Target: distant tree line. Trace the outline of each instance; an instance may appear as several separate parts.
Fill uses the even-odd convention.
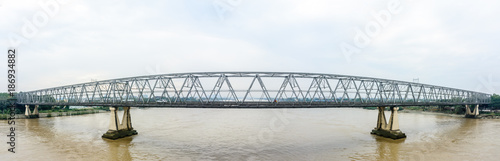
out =
[[[0,114],[9,113],[10,113],[10,110],[9,103],[8,99],[13,98],[7,93],[0,93],[0,112],[1,110]],[[24,111],[25,110],[20,111],[17,107],[15,113],[23,113]]]
[[[8,106],[9,105],[8,100],[12,97],[7,93],[0,93],[0,111],[2,111],[2,113],[6,113],[6,112],[10,111],[10,110]],[[491,97],[491,103],[488,107],[493,110],[500,110],[500,95],[496,94],[493,94]],[[55,106],[41,105],[39,106],[39,110],[51,110]],[[21,107],[17,107],[16,109],[16,113],[24,113],[25,109],[26,108]],[[61,107],[56,107],[54,108],[65,109],[69,109],[69,106],[65,106]],[[457,108],[456,110],[461,110],[461,108]]]
[[[500,110],[500,95],[496,94],[493,94],[491,97],[491,104],[488,106],[493,110]]]
[[[8,99],[13,98],[7,93],[0,93],[0,114],[3,114],[10,113],[10,109]],[[54,108],[63,109],[69,109],[69,106],[62,106],[62,107],[46,105],[40,105],[38,109],[39,111],[44,110],[53,110]],[[17,105],[16,110],[15,108],[15,113],[20,114],[24,113],[25,111],[25,110],[24,106]],[[32,108],[34,107],[30,107]],[[30,109],[32,110],[34,109]]]

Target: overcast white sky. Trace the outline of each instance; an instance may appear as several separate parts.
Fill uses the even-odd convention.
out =
[[[500,93],[500,73],[498,69],[500,60],[500,1],[442,0],[398,0],[223,0],[129,1],[120,0],[98,1],[68,0],[64,1],[44,0],[0,0],[0,49],[6,54],[9,47],[18,48],[17,70],[19,90],[26,91],[98,80],[154,74],[188,72],[239,71],[275,71],[324,73],[354,75],[410,81],[417,77],[423,83],[491,93]],[[7,75],[7,55],[0,57],[2,66],[1,75]],[[2,77],[0,90],[7,91],[7,79]]]

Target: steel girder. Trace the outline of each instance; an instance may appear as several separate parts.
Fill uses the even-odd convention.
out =
[[[183,73],[142,76],[107,80],[70,85],[27,92],[21,92],[17,94],[18,104],[59,105],[102,106],[168,107],[349,107],[372,106],[419,106],[442,105],[481,104],[490,104],[490,94],[445,87],[402,81],[365,77],[329,74],[309,73],[274,72],[207,72],[205,73]]]

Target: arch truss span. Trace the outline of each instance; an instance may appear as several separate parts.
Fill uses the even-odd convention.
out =
[[[233,107],[237,108],[246,107],[321,107],[404,106],[453,105],[482,104],[490,104],[490,94],[446,87],[410,82],[366,77],[330,74],[310,73],[275,72],[205,72],[203,73],[181,73],[143,76],[106,80],[63,86],[26,92],[17,93],[18,104],[33,105],[69,105],[94,106],[172,107]]]

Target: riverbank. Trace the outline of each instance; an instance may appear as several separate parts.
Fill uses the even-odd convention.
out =
[[[442,116],[459,117],[465,117],[464,114],[457,114],[449,113],[433,112],[429,111],[415,110],[405,109],[397,112],[402,113],[417,113],[427,115],[438,115]]]
[[[397,111],[400,113],[416,113],[430,115],[437,115],[455,117],[465,117],[465,114],[460,114],[452,113],[449,111],[441,111],[443,112],[437,111],[437,108],[429,109],[425,110],[419,107],[409,107],[407,108],[401,108]],[[500,114],[491,112],[490,113],[482,112],[480,110],[480,114],[475,118],[478,119],[500,119]],[[378,108],[374,107],[365,107],[363,109],[371,110],[375,110]]]
[[[39,118],[55,117],[70,116],[82,115],[99,113],[106,112],[108,111],[97,109],[74,109],[76,110],[62,111],[61,112],[57,111],[52,112],[44,111],[39,113]],[[27,117],[23,114],[16,114],[15,117],[15,119],[27,119]],[[8,114],[0,114],[0,120],[7,120],[9,116]]]
[[[465,117],[465,114],[457,114],[449,113],[435,112],[431,111],[413,110],[405,109],[398,112],[401,113],[416,113],[430,115],[451,116],[449,117]],[[478,119],[500,119],[500,116],[499,116],[492,114],[480,114],[475,118]]]

